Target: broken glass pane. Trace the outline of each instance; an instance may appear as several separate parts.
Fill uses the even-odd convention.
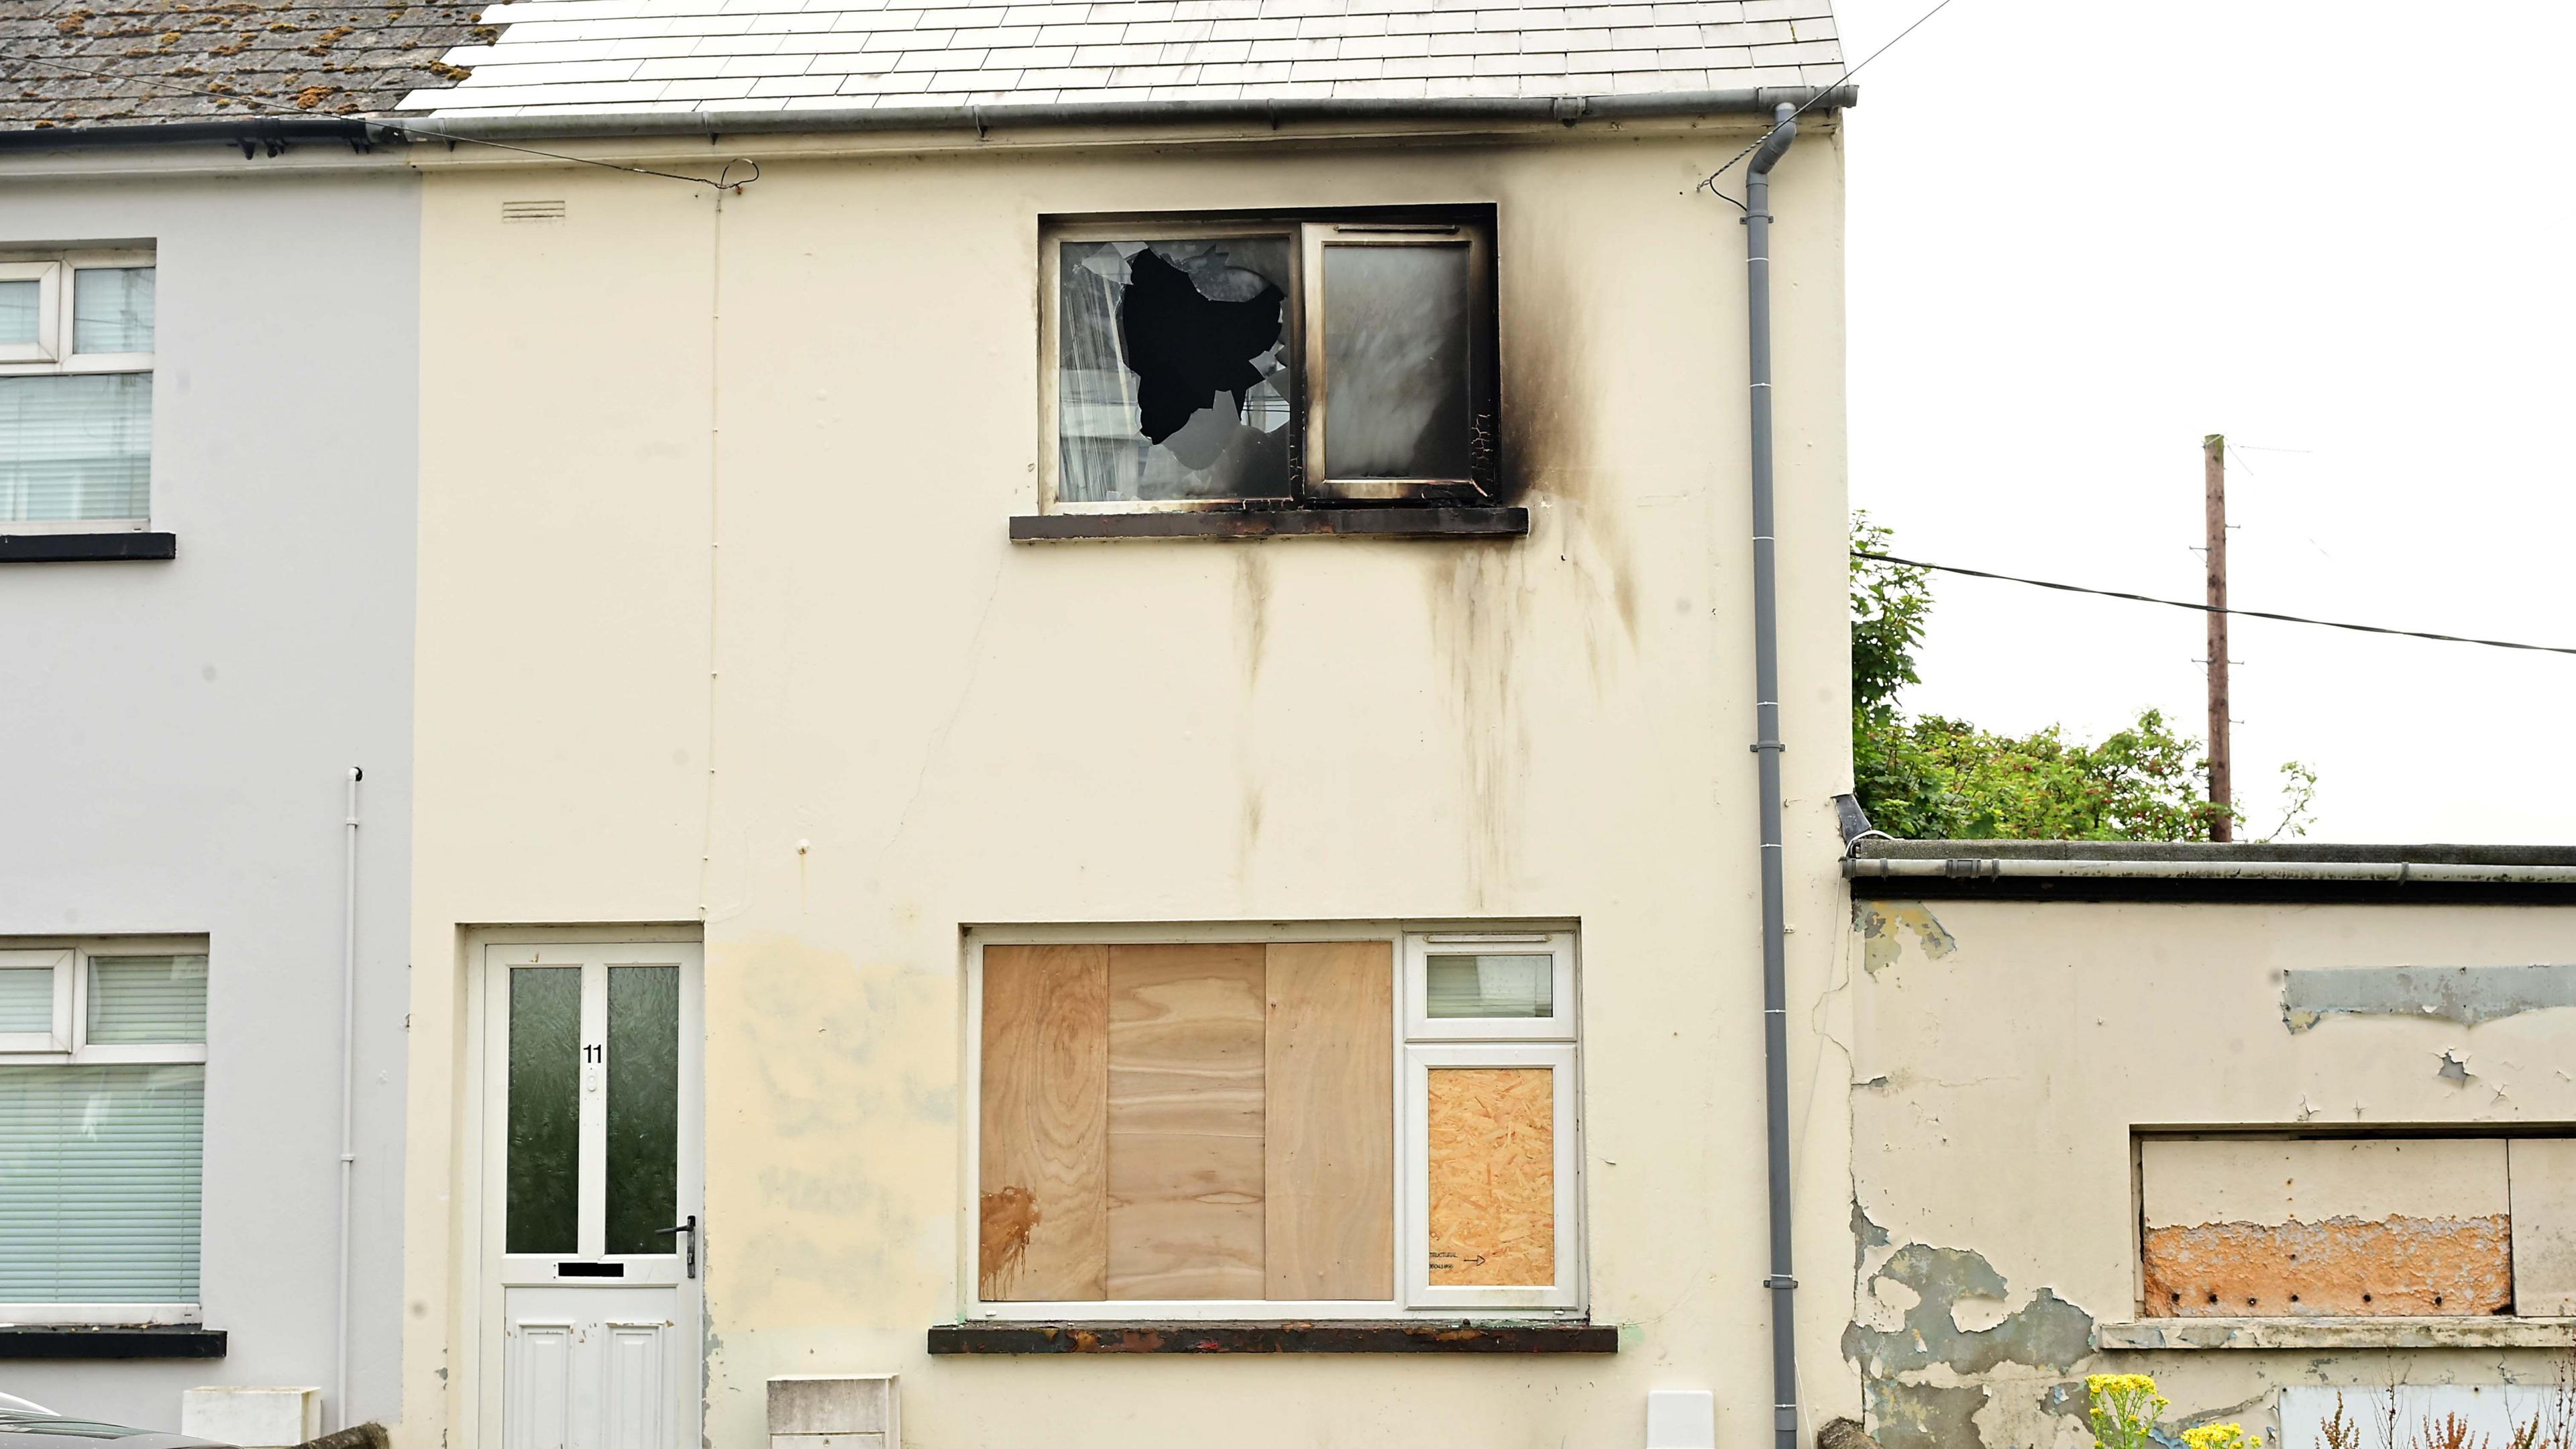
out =
[[[1276,236],[1171,241],[1063,242],[1060,257],[1059,369],[1060,499],[1066,502],[1285,497],[1290,493],[1288,447],[1292,388],[1285,321],[1291,269],[1288,238]]]
[[[1471,473],[1473,404],[1469,344],[1469,256],[1466,246],[1342,245],[1324,247],[1325,476],[1334,479],[1468,479]]]

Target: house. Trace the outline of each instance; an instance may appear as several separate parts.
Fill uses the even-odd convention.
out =
[[[1847,866],[1855,910],[1846,986],[1818,1006],[1827,1031],[1850,1044],[1853,1309],[1841,1354],[1860,1376],[1854,1405],[1881,1449],[2088,1445],[2086,1375],[2149,1373],[2172,1402],[2172,1428],[2235,1421],[2285,1449],[2319,1449],[2338,1410],[2354,1445],[2439,1443],[2448,1415],[2477,1443],[2512,1444],[2517,1426],[2539,1423],[2544,1444],[2571,1422],[2576,1314],[2576,972],[2566,946],[2576,922],[2576,850],[2509,847],[2156,846],[2073,842],[1859,841]]]
[[[418,392],[419,178],[337,108],[386,106],[437,77],[428,67],[471,33],[453,4],[346,7],[372,49],[334,49],[355,34],[248,7],[116,4],[13,8],[0,33],[0,553],[0,799],[0,1389],[70,1414],[176,1427],[187,1388],[287,1384],[321,1389],[331,1419],[395,1414],[398,1357]],[[273,90],[288,71],[340,100],[289,120],[249,115],[204,84]]]
[[[2363,1449],[2328,1423],[2378,1416],[2389,1449],[2444,1412],[2500,1443],[2566,1361],[2576,1257],[2568,851],[1880,841],[1848,806],[1840,54],[1823,0],[1662,0],[1584,7],[1319,0],[597,0],[264,11],[145,6],[16,18],[0,146],[0,597],[12,824],[0,884],[0,1389],[109,1419],[171,1424],[186,1390],[276,1389],[295,1411],[275,1442],[376,1418],[402,1447],[1479,1444],[2078,1449],[2091,1372],[2155,1373],[2184,1427],[2236,1420],[2293,1449]]]
[[[1810,995],[1839,941],[1845,683],[1837,59],[1823,4],[1686,0],[1593,9],[1271,0],[772,6],[553,0],[486,10],[498,40],[448,54],[469,79],[407,102],[421,192],[420,476],[403,1443],[685,1443],[916,1444],[1638,1443],[1653,1394],[1670,1433],[1771,1433],[1768,1213],[1746,247],[1739,158],[1810,101],[1773,178],[1786,971]],[[1836,1279],[1848,1201],[1801,1197],[1799,1277]],[[1832,1086],[1798,1117],[1797,1161],[1841,1172],[1845,1107]],[[1839,1313],[1808,1319],[1801,1362],[1836,1375]],[[1802,1027],[1781,1066],[1804,1089],[1826,1064]]]

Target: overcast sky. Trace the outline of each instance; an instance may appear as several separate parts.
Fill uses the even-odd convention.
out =
[[[2231,593],[2235,605],[2454,633],[2576,646],[2576,469],[2567,438],[2576,377],[2576,165],[2552,59],[2576,50],[2576,4],[2533,0],[2469,7],[2345,0],[1957,0],[1859,76],[1863,104],[1848,116],[1852,503],[1898,531],[1899,552],[1944,562],[2181,598],[2201,597],[2202,435],[2230,437]],[[2241,619],[2233,623],[2236,777],[2256,835],[2268,830],[2278,764],[2301,759],[2322,775],[2312,840],[2576,843],[2576,657],[2390,639]],[[2203,731],[2202,617],[2192,613],[1940,575],[1915,707],[2015,732],[2055,722],[2095,739],[2149,705]],[[1854,64],[1930,8],[1934,0],[1839,0],[1841,29]]]

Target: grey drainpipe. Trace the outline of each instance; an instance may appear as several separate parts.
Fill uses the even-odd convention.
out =
[[[1795,1280],[1793,1273],[1785,967],[1785,890],[1775,553],[1773,399],[1769,270],[1770,172],[1796,138],[1795,107],[1783,102],[1775,108],[1775,129],[1755,150],[1747,172],[1746,215],[1753,570],[1759,811],[1770,1271],[1774,1419],[1776,1449],[1796,1449],[1800,1419],[1795,1340]]]

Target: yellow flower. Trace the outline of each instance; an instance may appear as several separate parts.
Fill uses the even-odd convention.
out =
[[[2263,1449],[2260,1436],[2248,1436],[2239,1423],[2208,1424],[2185,1430],[2181,1436],[2188,1449]]]

